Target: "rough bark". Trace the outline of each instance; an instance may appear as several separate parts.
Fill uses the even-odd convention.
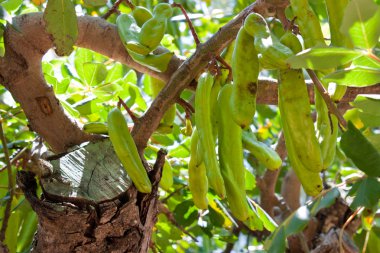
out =
[[[150,178],[152,182],[152,193],[148,194],[139,193],[133,186],[116,198],[98,203],[81,198],[69,198],[57,200],[47,195],[40,199],[36,194],[37,186],[34,173],[22,171],[17,174],[17,183],[24,193],[38,217],[39,223],[36,235],[33,244],[32,252],[139,252],[144,253],[148,251],[152,230],[157,218],[158,208],[158,186],[161,176],[162,167],[165,160],[165,152],[160,151],[155,165],[153,169],[150,173]]]

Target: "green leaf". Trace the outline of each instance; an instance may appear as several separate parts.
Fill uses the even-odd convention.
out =
[[[308,68],[317,70],[335,68],[342,65],[347,63],[364,54],[362,52],[338,47],[316,47],[314,48],[307,49],[301,52],[296,55],[290,57],[287,61],[292,68]]]
[[[367,253],[376,253],[380,252],[380,228],[378,227],[374,227],[371,231],[369,237],[367,247]]]
[[[67,64],[62,64],[60,69],[62,76],[64,79],[67,78],[71,79],[74,78],[74,77]]]
[[[366,178],[361,181],[356,183],[358,188],[354,199],[351,205],[352,210],[353,209],[357,209],[359,207],[363,206],[369,209],[375,210],[377,209],[377,205],[379,201],[380,195],[380,183],[377,178],[368,177],[370,178]]]
[[[252,208],[249,211],[249,216],[247,220],[243,222],[249,229],[254,230],[262,231],[264,227],[263,222],[260,218],[256,209]]]
[[[209,214],[210,219],[213,225],[218,227],[222,227],[225,221],[224,216],[210,206],[208,206]]]
[[[77,48],[75,54],[74,63],[76,71],[80,79],[84,82],[85,78],[84,63],[88,63],[93,61],[93,57],[94,53],[90,50],[82,48]]]
[[[12,212],[10,217],[8,221],[8,225],[6,229],[5,238],[5,243],[9,249],[10,252],[16,252],[17,242],[18,241],[14,239],[17,238],[18,230],[20,225],[20,213],[17,211],[13,211],[15,212]],[[16,203],[17,205],[17,200],[13,199],[12,203],[12,207],[14,207]]]
[[[118,63],[115,63],[113,67],[109,70],[106,77],[104,81],[105,83],[109,83],[114,82],[124,77],[125,73],[124,69],[122,64]]]
[[[42,62],[42,71],[44,75],[48,74],[49,75],[53,75],[54,73],[54,67],[51,63],[47,62]]]
[[[20,224],[22,224],[18,233],[17,242],[17,252],[26,252],[29,248],[34,237],[34,234],[37,228],[37,216],[36,214],[31,207],[29,203],[29,202],[24,199],[20,206],[20,208],[16,211],[20,212]]]
[[[119,94],[120,97],[124,100],[126,100],[127,105],[130,107],[135,104],[137,104],[141,110],[145,110],[147,107],[147,105],[140,91],[141,91],[139,87],[134,84],[137,83],[137,77],[135,71],[131,70],[130,70],[122,81],[119,82],[122,88],[122,90]]]
[[[54,76],[47,74],[45,74],[44,77],[47,83],[53,86],[54,91],[56,91],[56,89],[58,85],[58,81]]]
[[[179,224],[185,227],[186,227],[192,224],[197,219],[198,215],[197,209],[194,205],[192,200],[187,200],[183,202],[179,204],[178,204],[173,212],[175,219]]]
[[[60,102],[63,108],[68,112],[69,112],[70,115],[77,118],[80,116],[80,113],[75,109],[70,104],[64,100],[60,100]]]
[[[0,6],[1,6],[8,12],[16,11],[21,5],[23,1],[21,0],[7,0],[2,2],[1,2]]]
[[[108,83],[97,86],[94,90],[93,88],[92,93],[101,101],[106,101],[110,100],[116,96],[121,90],[122,92],[122,87],[116,83]]]
[[[305,206],[301,206],[301,207],[297,209],[294,213],[285,220],[284,225],[286,233],[286,237],[291,235],[302,231],[307,225],[310,219],[311,218],[309,209]]]
[[[97,7],[105,5],[107,2],[107,0],[84,0],[84,2],[85,4],[93,7]]]
[[[71,79],[69,78],[64,78],[60,83],[57,79],[57,78],[48,74],[45,74],[44,77],[48,84],[52,85],[54,90],[55,94],[64,94],[67,90],[71,81]]]
[[[262,221],[265,228],[266,229],[271,232],[272,232],[277,228],[277,224],[276,223],[258,204],[254,202],[250,202],[255,206],[256,210],[257,213],[261,221]]]
[[[376,44],[380,35],[380,31],[379,27],[380,21],[380,7],[373,2],[373,0],[351,0],[348,4],[345,10],[341,28],[341,32],[346,35],[351,37],[354,46],[365,49],[372,49]]]
[[[362,87],[374,85],[380,82],[380,69],[360,67],[353,68],[344,70],[340,70],[325,76],[322,79],[328,82],[334,82],[340,85],[355,87]]]
[[[376,127],[380,126],[380,97],[377,95],[358,95],[354,101],[353,103],[354,107],[358,108],[359,110],[358,115],[361,120],[364,124],[365,126],[370,127]]]
[[[368,136],[367,137],[367,138],[376,149],[377,150],[380,152],[380,134],[372,134]]]
[[[282,226],[266,241],[264,246],[268,253],[274,253],[285,252],[286,248],[286,239],[285,228]]]
[[[190,151],[189,146],[190,148],[190,142],[191,138],[186,138],[185,140],[172,149],[170,151],[168,154],[169,157],[184,158],[189,157],[190,155]]]
[[[380,96],[376,95],[358,95],[353,102],[354,107],[359,108],[361,111],[372,114],[375,116],[380,116],[380,109],[379,111],[380,105]]]
[[[169,135],[158,134],[154,133],[151,138],[153,142],[164,146],[169,146],[174,144],[174,140],[171,138],[167,136]]]
[[[321,209],[326,208],[330,206],[335,203],[336,199],[340,196],[340,193],[338,189],[337,188],[333,188],[325,195],[320,198],[317,199],[313,202],[311,207],[310,210],[312,216],[315,216]]]
[[[253,191],[256,187],[256,180],[255,176],[251,172],[246,169],[245,172],[245,187],[246,191]]]
[[[362,134],[360,130],[356,129],[352,122],[350,120],[348,123],[348,130],[342,135],[340,144],[342,149],[347,156],[351,159],[358,168],[370,176],[379,177],[380,175],[380,154],[375,148]]]
[[[107,74],[107,70],[104,64],[100,63],[97,63],[87,62],[83,64],[84,77],[87,85],[91,86],[95,86],[101,83],[106,78]]]
[[[73,51],[73,47],[77,39],[78,33],[78,29],[77,18],[75,10],[75,6],[71,0],[49,0],[46,7],[44,14],[44,20],[46,24],[46,29],[49,34],[52,35],[56,53],[60,56],[69,55]]]
[[[257,113],[265,119],[274,119],[277,115],[277,110],[270,106],[268,105],[258,104],[257,103],[256,108]]]
[[[380,69],[380,62],[374,59],[368,55],[363,55],[363,56],[356,58],[352,63],[353,66],[369,68],[375,68]]]
[[[87,98],[82,100],[72,105],[73,108],[81,114],[79,115],[88,115],[93,113],[97,111],[97,102],[95,97],[89,97]]]
[[[62,81],[58,83],[56,88],[55,89],[55,93],[58,94],[64,94],[67,90],[71,81],[71,79],[69,78],[65,78],[63,79],[62,80]]]

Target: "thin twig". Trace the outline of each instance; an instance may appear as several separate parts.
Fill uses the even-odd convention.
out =
[[[310,69],[306,70],[313,82],[319,93],[322,97],[325,102],[327,107],[329,111],[329,113],[334,114],[337,118],[339,122],[342,127],[347,128],[347,123],[343,116],[335,105],[333,101],[331,99],[328,93],[321,82],[320,81],[314,71]]]
[[[198,240],[192,235],[175,220],[174,216],[168,208],[161,202],[159,204],[159,211],[165,215],[170,222],[174,225],[180,230],[191,238],[194,242],[198,242]]]
[[[186,11],[181,4],[177,3],[173,3],[171,6],[180,8],[185,17],[187,22],[189,26],[189,28],[191,32],[195,42],[197,46],[200,44],[200,41],[198,36],[192,23],[192,22],[188,16]]]
[[[355,217],[356,215],[364,209],[364,207],[359,207],[361,208],[356,209],[354,213],[348,218],[342,227],[340,232],[339,235],[339,245],[340,253],[344,253],[345,252],[343,248],[343,238],[344,230],[348,225]]]
[[[9,198],[6,205],[5,209],[4,214],[2,225],[0,232],[0,241],[4,241],[5,237],[5,235],[8,223],[11,213],[11,206],[13,198],[14,193],[14,189],[12,170],[7,143],[4,133],[2,125],[3,121],[0,117],[0,137],[2,142],[4,155],[5,159],[5,162],[7,166],[8,180],[8,184]]]
[[[176,189],[176,190],[172,192],[167,196],[163,199],[162,198],[161,203],[166,203],[169,198],[173,196],[173,195],[177,193],[183,189],[187,187],[187,185],[184,185],[180,187]]]
[[[25,147],[17,153],[10,161],[11,165],[15,163],[18,160],[22,158],[23,158],[23,156],[24,152],[28,150],[28,149],[29,148]],[[7,165],[6,165],[0,169],[0,173],[6,169],[7,169]]]
[[[127,112],[131,118],[134,123],[136,124],[139,120],[139,119],[133,112],[119,96],[118,106],[120,105],[124,106],[123,107]]]
[[[124,1],[126,0],[117,0],[114,4],[109,10],[109,11],[102,16],[102,18],[106,20],[107,19],[114,13],[117,13],[118,11],[119,5]],[[130,5],[131,3],[128,1],[126,1],[126,3],[133,11],[134,6],[132,5],[133,7],[133,9]]]

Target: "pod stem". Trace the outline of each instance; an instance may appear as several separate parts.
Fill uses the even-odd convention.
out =
[[[217,61],[219,61],[227,70],[228,68],[229,73],[228,71],[228,76],[226,82],[228,83],[232,81],[233,80],[232,75],[232,67],[219,55],[218,55],[215,57]]]
[[[313,82],[315,86],[325,102],[330,114],[332,114],[336,116],[338,120],[340,125],[345,129],[347,128],[347,123],[343,116],[334,103],[331,99],[327,91],[321,82],[318,78],[314,71],[310,69],[306,69],[306,70]]]
[[[106,20],[114,13],[119,13],[119,9],[118,11],[119,5],[123,2],[124,2],[133,10],[135,6],[128,0],[117,0],[114,4],[102,17],[102,18]]]
[[[178,98],[176,102],[184,109],[186,114],[186,118],[190,118],[191,116],[195,111],[195,110],[191,104],[185,100],[181,98]]]

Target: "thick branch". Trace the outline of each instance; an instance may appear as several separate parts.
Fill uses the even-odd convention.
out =
[[[277,181],[280,171],[280,169],[274,171],[270,170],[266,170],[264,176],[258,180],[258,186],[260,190],[260,203],[263,208],[270,216],[274,217],[273,208],[277,205],[279,201],[275,194],[275,189]],[[278,153],[282,160],[284,160],[287,154],[285,145],[285,141],[283,133],[281,133],[278,139],[278,142],[275,150]]]
[[[41,69],[41,60],[44,54],[53,46],[51,38],[45,31],[45,25],[41,13],[31,13],[14,18],[12,26],[8,25],[4,35],[6,54],[0,61],[0,83],[4,85],[21,105],[30,123],[31,128],[44,138],[55,152],[64,152],[71,146],[94,139],[94,136],[86,134],[66,115],[52,89],[45,81]],[[78,18],[79,35],[76,46],[88,48],[121,62],[137,70],[167,81],[170,75],[183,62],[177,57],[173,57],[166,73],[158,73],[136,63],[129,56],[120,40],[115,26],[99,18],[86,16]],[[162,52],[167,49],[157,49]]]
[[[172,75],[169,81],[159,94],[145,114],[143,116],[138,124],[136,124],[132,132],[137,146],[140,150],[144,149],[148,141],[148,140],[159,124],[160,120],[165,112],[176,100],[176,99],[180,94],[206,67],[212,57],[219,54],[236,36],[246,16],[253,11],[260,13],[264,12],[267,8],[265,1],[261,1],[259,0],[254,3],[242,11],[239,15],[224,26],[206,42],[199,44],[194,54],[182,64],[178,70]]]
[[[271,79],[260,79],[259,82],[257,96],[257,103],[260,104],[276,105],[278,102],[277,80]],[[356,88],[357,87],[348,87],[346,93],[339,103],[343,104],[348,103],[354,100],[358,94],[380,94],[380,84],[378,84],[373,86]],[[312,82],[307,82],[308,94],[309,94],[310,102],[314,105],[314,87]]]
[[[70,146],[93,139],[91,135],[84,134],[81,130],[64,112],[52,89],[46,84],[41,71],[41,59],[48,49],[53,48],[52,40],[45,31],[45,26],[41,13],[32,13],[13,18],[13,25],[16,29],[8,25],[5,34],[6,56],[0,59],[0,83],[4,85],[21,105],[29,119],[31,128],[46,140],[55,152],[63,152]],[[265,13],[268,4],[259,0],[249,7],[215,34],[210,40],[198,47],[194,55],[181,65],[184,61],[174,55],[165,73],[158,73],[136,63],[130,58],[118,36],[116,26],[100,18],[84,16],[78,18],[79,37],[76,43],[77,46],[87,48],[100,53],[139,71],[169,82],[137,125],[133,132],[136,141],[140,149],[145,147],[147,141],[157,126],[163,114],[177,99],[179,95],[203,70],[213,55],[218,55],[224,47],[233,40],[244,19],[252,10]],[[258,91],[258,103],[265,104],[277,104],[277,86],[275,80],[260,80]],[[366,94],[373,93],[380,94],[380,85],[370,87],[360,88],[349,88],[341,102],[346,103],[353,100],[357,94]],[[313,98],[313,89],[309,88],[309,96]],[[166,49],[160,48],[161,52]]]

